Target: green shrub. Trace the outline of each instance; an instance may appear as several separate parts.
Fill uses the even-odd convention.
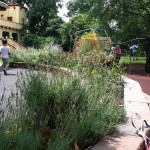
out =
[[[54,66],[68,67],[74,69],[74,75],[70,76],[64,76],[64,74],[60,74],[50,73],[43,69],[38,71],[30,70],[21,73],[18,78],[17,87],[17,97],[12,97],[18,102],[17,108],[14,108],[15,116],[11,115],[7,119],[12,121],[9,128],[5,129],[5,124],[1,125],[3,128],[1,136],[5,143],[10,142],[13,149],[22,148],[23,145],[27,149],[40,147],[44,150],[63,150],[61,149],[67,150],[74,149],[74,143],[78,144],[81,150],[93,145],[100,139],[112,132],[116,125],[120,123],[124,119],[125,113],[123,109],[119,106],[123,98],[123,81],[121,77],[123,72],[119,66],[114,63],[113,62],[110,68],[105,65],[105,56],[100,50],[97,54],[87,46],[75,58],[63,56],[58,53],[53,53],[53,44],[49,50],[37,51],[33,52],[32,50],[22,56],[28,62],[32,61],[40,62]],[[7,138],[7,133],[12,133],[11,138]],[[32,145],[24,145],[27,142]],[[46,136],[42,135],[46,132]],[[12,107],[11,106],[10,111],[11,113]]]
[[[54,75],[49,77],[46,73],[35,72],[31,71],[24,76],[22,76],[20,81],[20,85],[22,92],[26,105],[27,110],[26,112],[29,117],[25,117],[28,121],[26,122],[32,122],[32,126],[28,124],[30,127],[31,131],[42,131],[44,128],[49,127],[51,132],[51,142],[48,147],[53,150],[53,147],[57,147],[56,150],[60,148],[59,144],[66,149],[70,149],[76,141],[78,143],[81,149],[83,149],[89,146],[94,144],[97,140],[103,137],[112,131],[115,126],[124,118],[124,111],[119,107],[117,102],[112,98],[111,93],[109,94],[106,87],[99,83],[100,88],[94,89],[96,85],[92,86],[88,86],[79,78],[68,78],[61,76]]]
[[[42,48],[46,46],[48,44],[54,42],[54,38],[52,37],[47,37],[47,38],[36,36],[38,35],[34,34],[29,33],[31,34],[26,34],[23,38],[23,42],[26,47],[38,48]]]
[[[35,34],[26,34],[23,39],[23,43],[24,43],[26,47],[40,48],[43,43],[44,38],[42,37],[40,37]]]
[[[39,135],[34,133],[34,134],[29,131],[26,131],[14,132],[13,128],[12,130],[6,131],[2,131],[1,129],[0,136],[0,141],[1,147],[0,149],[2,150],[6,149],[4,150],[11,150],[9,149],[14,150],[36,150],[38,149],[39,141]]]

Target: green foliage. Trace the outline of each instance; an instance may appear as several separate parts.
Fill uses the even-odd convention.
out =
[[[49,26],[54,26],[54,23],[57,27],[58,26],[62,23],[62,19],[57,15],[58,7],[61,7],[61,3],[63,3],[59,0],[31,0],[33,1],[25,0],[3,0],[1,1],[8,2],[14,2],[19,4],[23,6],[28,8],[27,16],[28,20],[27,24],[26,25],[27,30],[28,28],[29,33],[36,34],[36,35],[45,37],[50,36],[55,36],[57,40],[58,36],[58,33],[56,28],[53,28],[53,31],[49,32],[47,32],[47,28],[51,27]]]
[[[2,60],[0,58],[0,64],[2,64]]]
[[[33,34],[26,34],[23,39],[23,44],[24,42],[25,46],[29,47],[38,48],[42,45],[44,38],[37,36],[39,35]]]
[[[82,30],[93,27],[95,29],[96,29],[98,25],[98,21],[95,19],[89,20],[88,16],[85,14],[79,14],[71,18],[69,22],[63,24],[60,30],[62,43],[66,48],[67,46],[67,50],[73,51],[72,50],[72,49],[74,45],[79,39],[84,32],[83,32],[79,35],[78,36],[76,32]]]
[[[54,38],[52,37],[47,37],[46,39],[45,37],[44,46],[51,43],[54,43]]]
[[[3,133],[0,137],[0,140],[2,137],[5,143],[11,143],[12,149],[22,148],[22,146],[27,149],[36,149],[40,148],[50,150],[56,149],[57,150],[63,149],[67,150],[74,149],[74,143],[78,144],[81,150],[83,150],[90,146],[94,145],[97,141],[112,132],[115,127],[124,119],[125,115],[123,108],[119,106],[123,101],[123,81],[121,77],[123,73],[120,67],[113,62],[110,67],[106,67],[106,57],[102,50],[94,50],[89,43],[89,45],[81,45],[81,49],[74,58],[62,54],[59,45],[50,44],[45,50],[29,50],[30,55],[26,54],[22,56],[30,56],[33,60],[33,56],[35,56],[35,60],[39,59],[42,55],[42,62],[51,66],[67,67],[73,69],[73,74],[70,76],[66,76],[62,73],[58,74],[56,71],[50,72],[45,66],[37,71],[31,69],[21,72],[21,73],[16,84],[18,93],[12,98],[12,102],[16,100],[17,104],[15,107],[7,107],[10,111],[10,115],[3,115],[8,117],[7,119],[12,121],[12,123],[7,122],[1,123]],[[8,138],[8,133],[13,133]],[[47,134],[43,134],[46,128]],[[32,55],[33,51],[35,51],[35,55]],[[9,127],[5,126],[9,123]],[[25,142],[30,143],[25,145]]]
[[[46,35],[49,36],[54,37],[56,43],[61,43],[61,36],[60,32],[61,26],[64,22],[60,16],[59,18],[56,14],[52,16],[52,18],[48,21],[48,25],[49,25],[46,29]]]
[[[27,150],[25,149],[32,150],[37,150],[39,142],[39,135],[36,133],[34,133],[34,134],[29,131],[26,130],[22,131],[15,131],[14,128],[13,129],[5,131],[4,129],[1,129],[0,135],[0,139],[1,149],[3,149],[10,150],[8,149],[17,150]],[[12,127],[12,123],[10,126]]]
[[[65,128],[64,123],[68,122],[70,119],[70,121],[77,120],[79,121],[80,117],[85,110],[86,112],[86,107],[87,99],[86,90],[81,84],[80,86],[79,80],[75,79],[71,80],[58,79],[54,77],[49,83],[48,80],[44,72],[42,75],[42,73],[36,74],[31,72],[31,74],[27,75],[27,81],[24,81],[22,87],[24,97],[26,101],[27,106],[29,109],[28,115],[35,117],[35,113],[39,121],[36,122],[36,125],[42,127],[42,125],[48,123],[48,121],[51,121],[51,128]]]
[[[14,52],[16,53],[11,53],[10,63],[11,62],[23,62],[24,60],[22,55],[20,54],[22,53],[20,53]]]
[[[35,64],[39,59],[39,58],[43,51],[32,49],[31,48],[29,49],[25,52],[17,51],[15,51],[11,53],[10,62],[25,62],[29,64]]]
[[[38,48],[42,48],[46,45],[50,43],[54,42],[54,38],[53,37],[49,37],[45,38],[44,37],[40,37],[34,34],[26,34],[23,39],[23,42],[26,47]]]
[[[30,7],[30,11],[28,12],[29,28],[30,33],[37,34],[41,36],[46,36],[46,29],[49,25],[48,24],[49,19],[51,19],[51,14],[53,17],[53,14],[57,14],[57,10],[56,1],[54,0],[49,0],[51,1],[45,0],[37,0],[29,3],[34,6],[32,7]]]
[[[107,30],[109,34],[112,38],[114,42],[117,42],[124,41],[138,37],[142,37],[150,32],[149,27],[149,12],[150,14],[149,6],[150,2],[148,1],[132,0],[134,1],[126,0],[121,1],[113,0],[108,0],[110,1],[104,0],[88,0],[90,1],[82,0],[77,0],[73,1],[70,1],[68,5],[68,9],[70,10],[68,14],[71,16],[75,15],[79,13],[85,13],[92,17],[97,18],[101,21],[101,25],[105,27]]]
[[[29,126],[31,131],[41,131],[48,125],[51,131],[51,143],[47,146],[50,150],[54,148],[60,150],[60,145],[66,149],[70,149],[76,141],[79,145],[80,149],[83,149],[89,146],[94,144],[93,141],[97,140],[111,132],[117,123],[118,124],[124,117],[124,113],[122,109],[118,107],[118,103],[115,99],[114,91],[115,89],[112,81],[108,87],[103,85],[107,83],[104,79],[105,74],[104,72],[103,77],[99,77],[97,73],[93,75],[94,79],[90,80],[88,84],[86,82],[82,82],[80,78],[75,78],[59,76],[58,77],[55,73],[48,77],[46,73],[38,72],[39,73],[31,71],[20,78],[19,85],[21,89],[26,105],[27,111],[26,109],[27,116],[23,116],[29,121],[32,120],[32,126],[30,123]],[[109,75],[109,80],[112,80]]]
[[[134,62],[132,56],[131,58],[131,64],[145,65],[146,61],[145,57],[137,57],[139,58],[135,61]],[[121,57],[120,63],[121,62],[123,64],[130,64],[130,56],[125,56]]]
[[[44,46],[44,50],[40,49],[39,50],[31,48],[26,51],[27,52],[16,51],[12,52],[10,59],[10,62],[25,62],[29,65],[40,64],[44,64],[52,66],[62,66],[70,68],[74,67],[77,63],[77,59],[71,59],[71,57],[67,57],[65,53],[63,53],[62,49],[59,45],[45,41],[45,42],[49,43]]]

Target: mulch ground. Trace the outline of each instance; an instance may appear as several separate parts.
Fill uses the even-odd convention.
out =
[[[127,78],[128,77],[138,82],[139,82],[139,83],[141,86],[143,92],[149,95],[150,95],[150,74],[146,74],[144,67],[144,65],[140,65],[133,64],[129,65],[124,65],[123,67],[127,68],[125,70],[127,74]]]

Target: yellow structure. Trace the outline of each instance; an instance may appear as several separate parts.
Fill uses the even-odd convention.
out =
[[[92,34],[88,34],[81,36],[81,40],[97,40],[96,34],[94,33],[90,33]]]
[[[97,36],[96,33],[88,33],[88,34],[81,36],[80,41],[89,42],[89,41],[93,43],[94,48],[101,48],[106,50],[110,50],[111,45],[111,41],[110,37],[105,36],[107,37],[101,36]]]
[[[27,10],[25,7],[23,7],[16,3],[8,3],[8,8],[7,6],[6,10],[1,10],[0,13],[0,38],[10,38],[19,43],[21,43],[21,38],[23,34],[23,33],[22,29],[23,25],[27,20],[26,14]]]

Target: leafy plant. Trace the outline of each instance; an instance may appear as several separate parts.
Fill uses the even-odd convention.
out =
[[[91,47],[91,45],[86,45],[82,47],[75,57],[68,57],[61,52],[59,46],[51,44],[47,50],[38,50],[31,49],[22,55],[25,61],[30,62],[32,65],[34,59],[38,63],[43,63],[52,67],[54,66],[67,67],[73,69],[73,74],[70,76],[66,76],[62,73],[55,72],[49,72],[49,70],[41,67],[36,71],[31,69],[21,72],[21,73],[16,84],[18,93],[16,97],[12,97],[17,103],[16,108],[12,107],[8,107],[10,114],[4,122],[1,126],[3,131],[0,137],[4,139],[5,143],[9,142],[12,149],[23,148],[23,146],[27,149],[36,149],[49,150],[53,149],[57,150],[64,149],[74,149],[74,144],[77,143],[81,150],[91,146],[108,134],[112,132],[116,125],[124,119],[125,113],[122,107],[119,106],[123,99],[123,81],[121,77],[123,73],[119,65],[116,65],[111,58],[112,62],[110,67],[106,66],[107,59],[108,59],[102,50],[96,50]],[[12,121],[9,128],[5,128],[7,119]],[[14,111],[15,117],[12,115],[11,111]],[[26,141],[30,144],[25,145]],[[11,133],[8,137],[7,133]]]

